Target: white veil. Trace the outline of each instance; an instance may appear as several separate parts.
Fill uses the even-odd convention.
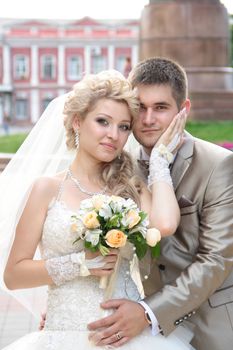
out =
[[[38,318],[43,309],[45,298],[45,287],[41,288],[12,291],[7,290],[4,284],[3,275],[5,266],[14,238],[16,226],[24,208],[27,199],[33,182],[38,177],[44,175],[50,175],[67,168],[71,161],[73,155],[67,151],[65,140],[65,129],[63,125],[63,114],[64,104],[68,94],[66,94],[54,99],[48,106],[35,126],[19,149],[0,176],[0,287],[12,295]],[[35,259],[39,257],[37,251]]]
[[[58,172],[67,168],[75,154],[66,150],[66,144],[65,129],[63,123],[63,109],[68,93],[54,99],[48,106],[24,142],[0,176],[0,287],[9,293],[31,312],[35,317],[39,319],[41,311],[45,309],[47,286],[43,287],[10,291],[6,287],[3,280],[3,275],[8,256],[14,239],[15,229],[26,203],[32,185],[35,179],[40,176],[53,175]],[[126,148],[129,152],[135,148],[135,142],[132,135],[126,146]],[[37,249],[34,259],[41,258]]]

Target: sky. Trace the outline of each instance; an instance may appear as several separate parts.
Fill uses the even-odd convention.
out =
[[[87,16],[98,19],[123,19],[140,18],[141,12],[144,6],[149,3],[149,0],[41,0],[37,1],[29,0],[1,0],[0,18],[40,18],[69,19],[78,19]],[[233,0],[220,0],[227,8],[229,12],[233,14]]]

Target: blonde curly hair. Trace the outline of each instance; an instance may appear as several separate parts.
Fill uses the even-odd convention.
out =
[[[84,119],[87,114],[95,108],[97,102],[103,98],[121,102],[126,104],[132,118],[132,125],[134,120],[138,116],[139,108],[139,102],[135,91],[127,79],[120,73],[113,70],[109,70],[97,74],[87,75],[79,82],[75,85],[68,97],[64,107],[64,125],[66,129],[66,141],[68,149],[75,149],[75,133],[73,127],[74,118],[77,116]],[[119,160],[118,157],[109,163],[102,163],[101,180],[107,187],[110,194],[114,188],[114,194],[127,198],[129,197],[133,199],[139,204],[139,196],[135,184],[133,165],[131,158],[127,152],[123,151]]]

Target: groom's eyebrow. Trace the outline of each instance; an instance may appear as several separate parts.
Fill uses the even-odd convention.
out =
[[[171,106],[171,104],[167,102],[163,101],[159,101],[159,102],[154,103],[154,106],[159,106],[157,105],[162,106]]]
[[[159,106],[166,107],[170,107],[171,105],[170,103],[163,101],[159,101],[154,103],[150,106],[149,106],[145,104],[142,102],[140,104],[141,107],[143,107],[150,108],[148,107],[154,108]]]

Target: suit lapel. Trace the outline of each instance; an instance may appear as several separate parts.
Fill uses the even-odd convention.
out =
[[[194,143],[194,139],[193,138],[189,133],[185,132],[185,139],[184,143],[178,152],[176,156],[176,158],[172,167],[171,174],[173,182],[174,188],[176,190],[182,179],[189,167],[190,166],[193,154]]]

